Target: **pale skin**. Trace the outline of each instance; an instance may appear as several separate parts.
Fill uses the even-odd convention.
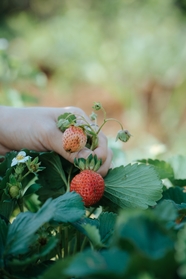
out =
[[[112,156],[112,152],[108,145],[107,138],[100,130],[98,137],[99,141],[98,146],[94,151],[85,148],[78,152],[70,153],[65,151],[62,146],[62,141],[63,133],[58,129],[56,124],[58,116],[66,112],[70,112],[74,114],[81,115],[90,123],[92,123],[84,111],[77,107],[52,108],[46,107],[34,107],[16,108],[5,106],[0,106],[1,115],[0,122],[0,155],[4,155],[8,152],[14,150],[19,151],[24,148],[37,151],[54,151],[62,156],[69,161],[73,163],[75,157],[81,158],[79,157],[87,158],[91,153],[97,155],[98,158],[102,159],[102,165],[98,171],[104,178],[111,166]]]

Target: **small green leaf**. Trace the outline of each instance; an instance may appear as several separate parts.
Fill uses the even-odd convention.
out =
[[[180,187],[186,186],[186,176],[185,172],[186,166],[186,156],[180,155],[176,155],[172,157],[171,157],[168,161],[172,167],[174,172],[174,178],[170,181],[176,186],[182,186]]]
[[[149,207],[147,206],[152,206],[156,205],[156,201],[160,199],[162,195],[162,189],[163,185],[158,175],[153,166],[141,164],[134,164],[132,165],[130,164],[126,166],[121,166],[114,169],[110,170],[105,178],[105,191],[104,196],[116,205],[122,208],[128,207],[133,208],[140,208],[145,209]]]
[[[15,158],[18,152],[14,151],[13,151],[6,153],[6,155],[4,157],[3,163],[2,161],[0,164],[0,176],[4,176],[8,168],[9,169],[11,167],[12,159]]]
[[[166,199],[174,201],[177,204],[186,203],[186,193],[182,191],[184,190],[183,189],[179,187],[170,187],[170,188],[163,192],[163,196],[162,199]]]
[[[172,167],[168,162],[161,160],[161,161],[157,159],[141,159],[143,160],[139,160],[137,161],[148,165],[152,165],[156,168],[155,169],[159,175],[160,178],[162,179],[169,178],[169,179],[174,177],[174,172]]]
[[[0,269],[3,265],[3,261],[2,258],[4,251],[6,241],[8,230],[8,226],[5,221],[5,219],[4,221],[1,217],[0,220]]]
[[[61,114],[58,118],[58,120],[63,119],[67,120],[71,123],[75,123],[76,119],[76,116],[74,114],[70,113],[66,112],[68,113]]]
[[[22,254],[26,253],[29,249],[29,247],[34,241],[36,237],[35,232],[45,223],[50,221],[53,217],[55,213],[56,209],[56,207],[54,203],[52,203],[52,199],[48,199],[45,203],[40,209],[37,213],[33,213],[29,212],[20,213],[9,227],[6,245],[5,250],[5,254],[11,254],[15,255]]]
[[[33,184],[28,188],[24,194],[24,197],[32,194],[38,191],[42,186],[39,184],[35,183]]]
[[[175,222],[175,221],[178,216],[178,212],[175,202],[171,200],[161,200],[155,208],[153,212],[156,214],[159,219],[165,222],[171,222],[169,221]]]
[[[85,233],[84,233],[88,238],[92,244],[95,249],[102,248],[106,246],[101,242],[101,237],[99,231],[99,229],[94,226],[93,226],[89,224],[85,224],[87,225],[82,225],[83,228]]]

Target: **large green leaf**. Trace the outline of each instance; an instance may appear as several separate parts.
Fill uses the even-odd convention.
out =
[[[117,220],[116,229],[115,227],[116,233],[114,236],[114,242],[121,248],[125,250],[127,246],[126,244],[131,244],[134,250],[147,258],[155,260],[162,258],[170,251],[173,251],[174,247],[174,239],[169,235],[169,231],[165,228],[164,223],[155,216],[152,211],[143,211],[141,212],[135,209],[131,211],[122,211],[119,216]]]
[[[130,164],[126,166],[121,166],[111,170],[109,172],[105,178],[105,191],[104,196],[116,205],[122,208],[128,207],[131,208],[140,208],[145,209],[149,206],[154,206],[159,199],[161,198],[162,194],[162,189],[163,185],[154,167],[149,165],[141,164]]]
[[[51,221],[64,222],[72,222],[77,220],[83,216],[84,212],[84,206],[78,193],[72,192],[73,193],[68,193],[53,200],[51,198],[47,200],[41,208],[36,213],[28,212],[20,213],[9,227],[6,245],[5,249],[7,254],[14,254],[12,255],[23,254],[29,251],[29,246],[34,242],[36,237],[35,233],[41,226],[47,222]]]
[[[76,255],[76,256],[71,262],[69,266],[62,272],[66,275],[69,275],[70,277],[74,276],[78,278],[123,278],[122,275],[124,275],[127,269],[129,262],[129,256],[127,253],[116,248],[111,248],[113,249],[105,250],[99,252],[88,250],[82,253]]]
[[[67,178],[63,167],[59,155],[53,152],[42,152],[39,157],[41,162],[41,166],[46,168],[39,174],[39,176],[38,183],[43,187],[37,191],[37,192],[39,196],[40,200],[45,201],[48,197],[52,197],[54,198],[66,192],[65,191],[67,186]]]

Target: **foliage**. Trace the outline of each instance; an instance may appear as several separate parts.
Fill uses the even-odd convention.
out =
[[[5,155],[0,165],[0,193],[1,197],[0,206],[1,210],[0,221],[0,270],[1,278],[20,278],[45,279],[54,278],[116,278],[155,278],[184,278],[185,271],[184,254],[184,240],[186,221],[186,193],[184,192],[185,178],[178,170],[177,165],[186,163],[186,157],[176,156],[168,161],[148,159],[141,160],[132,164],[122,165],[109,171],[105,178],[105,192],[103,198],[94,206],[85,208],[81,198],[77,193],[68,191],[68,183],[78,171],[77,167],[54,152],[37,152],[24,149],[25,155],[27,159],[12,166],[12,160],[19,157],[20,152],[10,152]],[[11,196],[10,188],[14,186],[15,181],[19,181],[19,195]],[[167,180],[172,185],[167,187]],[[16,179],[10,180],[13,175]]]

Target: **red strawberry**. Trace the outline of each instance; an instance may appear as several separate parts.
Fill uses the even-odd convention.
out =
[[[73,178],[70,185],[70,191],[74,191],[78,193],[82,196],[85,206],[90,206],[96,203],[100,200],[104,193],[105,183],[104,185],[104,180],[101,175],[96,172],[92,170],[83,170]]]
[[[62,142],[64,150],[71,153],[76,152],[80,150],[85,147],[87,141],[87,137],[84,131],[81,127],[71,125],[69,128],[67,128],[63,134]]]

